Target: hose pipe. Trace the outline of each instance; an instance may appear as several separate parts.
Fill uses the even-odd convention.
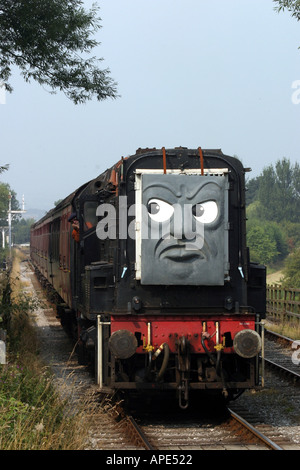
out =
[[[169,345],[167,343],[163,343],[156,351],[153,355],[152,360],[155,360],[161,352],[163,349],[164,351],[164,356],[162,364],[156,379],[156,381],[160,381],[163,377],[166,371],[168,365],[170,353]]]
[[[216,361],[212,353],[209,352],[205,344],[205,340],[207,339],[209,338],[207,338],[203,336],[202,335],[201,342],[201,343],[205,352],[209,358],[211,363],[211,364],[215,366],[216,365]]]

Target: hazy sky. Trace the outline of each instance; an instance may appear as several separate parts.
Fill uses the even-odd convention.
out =
[[[26,84],[16,68],[12,81],[14,92],[6,95],[6,103],[0,105],[1,135],[1,165],[10,163],[10,170],[0,177],[15,190],[19,200],[25,195],[26,208],[51,209],[55,201],[66,196],[82,184],[106,170],[122,157],[133,154],[138,147],[158,147],[221,148],[224,153],[239,156],[245,167],[252,167],[251,177],[257,176],[264,167],[284,157],[290,158],[293,163],[299,160],[300,95],[292,86],[300,85],[300,24],[286,12],[278,14],[271,0],[98,0],[103,25],[96,37],[102,42],[95,54],[104,58],[103,67],[109,67],[113,78],[117,82],[120,98],[103,102],[91,101],[84,105],[75,105],[62,94],[52,95],[36,83]],[[85,0],[89,7],[93,2]]]

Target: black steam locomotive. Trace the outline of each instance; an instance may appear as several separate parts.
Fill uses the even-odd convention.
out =
[[[180,406],[184,408],[188,406],[190,392],[220,393],[232,400],[246,389],[259,387],[259,352],[261,348],[260,320],[265,314],[266,271],[264,266],[250,263],[246,240],[245,192],[244,169],[240,161],[217,150],[188,149],[180,147],[172,149],[139,149],[135,155],[122,159],[111,168],[70,195],[31,228],[31,259],[40,277],[48,282],[56,292],[59,299],[57,310],[63,324],[77,337],[80,360],[94,361],[97,382],[102,390],[141,391],[145,394],[160,390],[177,392]]]

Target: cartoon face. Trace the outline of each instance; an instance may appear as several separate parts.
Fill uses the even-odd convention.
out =
[[[135,242],[141,244],[140,254],[141,260],[140,280],[143,285],[223,285],[228,258],[228,233],[226,229],[228,216],[227,207],[226,175],[214,176],[209,176],[178,174],[143,174],[141,181],[141,239]]]

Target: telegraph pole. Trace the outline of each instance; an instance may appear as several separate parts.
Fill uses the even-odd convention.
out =
[[[22,199],[22,210],[11,210],[11,191],[9,194],[9,202],[8,219],[9,237],[9,252],[11,256],[12,238],[11,228],[12,218],[12,214],[21,214],[26,213],[25,207],[24,196],[23,194]]]

